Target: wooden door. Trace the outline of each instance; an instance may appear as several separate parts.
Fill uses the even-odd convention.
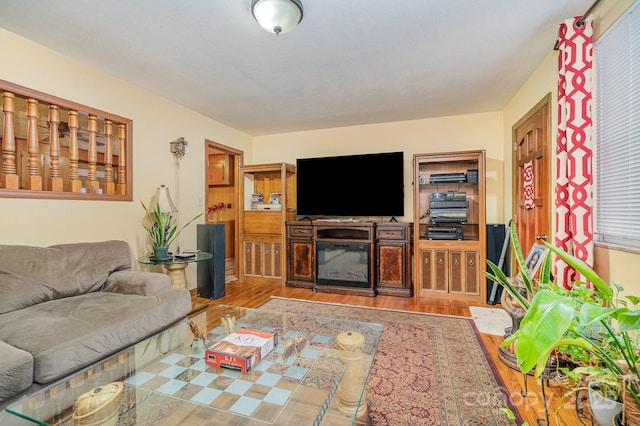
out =
[[[514,222],[525,257],[531,247],[538,239],[551,240],[551,230],[550,221],[552,193],[550,162],[550,104],[551,98],[550,93],[525,115],[513,128],[514,145],[513,149],[514,157],[513,161],[514,183]],[[525,205],[524,186],[525,165],[531,161],[533,165],[534,201],[532,208]]]
[[[238,171],[243,162],[243,152],[206,139],[205,148],[205,199],[205,208],[222,203],[223,207],[212,213],[206,214],[205,223],[216,223],[225,225],[225,276],[225,281],[235,281],[239,275],[237,258],[241,255],[238,242],[239,230],[239,213],[238,209],[239,199]]]

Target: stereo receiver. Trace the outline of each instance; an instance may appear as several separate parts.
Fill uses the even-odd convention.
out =
[[[427,238],[431,240],[462,240],[464,237],[464,232],[462,226],[439,226],[435,227],[427,227]]]
[[[468,208],[468,201],[452,200],[443,200],[439,201],[430,201],[430,209],[453,208]]]
[[[466,192],[452,191],[446,192],[436,192],[430,193],[430,201],[443,200],[455,200],[462,201],[466,200]]]
[[[436,223],[450,222],[451,223],[462,223],[467,221],[467,208],[458,208],[456,209],[443,209],[433,210],[430,212],[431,222]]]

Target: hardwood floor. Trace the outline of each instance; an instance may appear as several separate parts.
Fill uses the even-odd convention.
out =
[[[352,305],[470,317],[469,304],[453,300],[429,300],[388,296],[366,297],[315,292],[305,289],[283,287],[279,285],[252,284],[237,282],[227,283],[225,297],[214,300],[193,297],[194,301],[211,304],[224,304],[254,308],[275,296]],[[539,380],[532,377],[527,378],[528,396],[524,397],[520,395],[525,388],[522,374],[509,368],[499,360],[497,353],[498,347],[503,340],[501,336],[481,334],[482,339],[506,387],[505,392],[511,396],[522,418],[531,426],[537,425],[539,418],[545,418],[542,394]],[[545,389],[546,398],[549,409],[549,423],[543,422],[539,424],[567,426],[582,425],[575,412],[573,398],[567,398],[562,402],[563,389],[552,381]]]

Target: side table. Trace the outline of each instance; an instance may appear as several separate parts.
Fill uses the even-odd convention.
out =
[[[166,270],[168,275],[171,279],[171,287],[188,290],[185,270],[189,263],[193,263],[212,259],[213,255],[211,253],[199,251],[193,256],[185,257],[173,256],[166,260],[157,260],[150,256],[144,256],[137,259],[139,263],[154,265],[162,265]]]

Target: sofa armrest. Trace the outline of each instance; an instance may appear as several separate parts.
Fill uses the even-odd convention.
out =
[[[124,294],[133,294],[149,296],[153,296],[165,291],[171,287],[171,282],[170,277],[162,273],[135,271],[118,271],[110,274],[107,279],[102,291]]]

